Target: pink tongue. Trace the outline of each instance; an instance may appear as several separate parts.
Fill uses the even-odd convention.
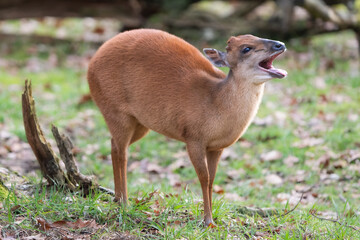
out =
[[[271,67],[273,68],[269,69],[269,71],[271,71],[273,73],[277,75],[282,75],[283,77],[287,76],[287,71],[283,70],[284,69],[279,69]]]

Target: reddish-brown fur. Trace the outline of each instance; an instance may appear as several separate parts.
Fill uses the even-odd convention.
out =
[[[259,73],[254,70],[252,66],[269,56],[270,52],[268,44],[262,39],[249,35],[229,38],[225,63],[231,68],[228,76],[211,64],[196,48],[179,38],[159,30],[141,29],[122,33],[109,40],[100,48],[91,61],[88,72],[88,80],[92,96],[104,116],[112,136],[112,156],[116,199],[126,203],[127,197],[126,169],[127,161],[126,151],[129,145],[141,138],[151,129],[172,138],[182,141],[186,143],[189,155],[199,178],[203,192],[205,220],[206,225],[213,225],[211,209],[212,187],[219,159],[223,149],[237,141],[249,125],[257,110],[263,93],[264,83],[268,79],[263,72]],[[247,54],[242,55],[240,51],[245,45],[253,47],[259,51],[253,51],[252,55]]]

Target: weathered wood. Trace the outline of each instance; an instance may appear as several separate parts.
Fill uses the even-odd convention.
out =
[[[77,166],[75,157],[72,152],[73,145],[69,138],[64,135],[59,133],[58,129],[54,126],[52,126],[52,131],[58,146],[61,158],[56,155],[52,149],[51,145],[47,142],[38,122],[35,109],[35,103],[32,95],[31,82],[27,80],[25,82],[25,89],[22,98],[23,117],[25,130],[28,142],[32,149],[39,163],[43,177],[47,180],[50,185],[57,184],[55,185],[64,186],[73,191],[80,188],[86,196],[92,189],[99,187],[92,177],[81,174]],[[59,165],[60,159],[63,161],[66,169],[66,174]]]
[[[93,181],[93,177],[87,176],[80,173],[76,163],[76,160],[72,151],[73,149],[73,145],[69,138],[63,134],[60,134],[57,128],[53,124],[52,128],[52,132],[58,146],[61,158],[65,165],[68,179],[70,183],[75,185],[75,187],[78,187],[83,190],[85,194],[88,194],[91,188],[98,185]]]
[[[26,135],[28,142],[32,149],[36,157],[41,169],[43,175],[50,185],[56,184],[63,185],[67,182],[64,174],[59,164],[59,158],[54,152],[50,144],[46,140],[39,124],[38,121],[35,110],[35,104],[34,100],[32,96],[31,82],[27,80],[25,82],[25,89],[22,95],[22,107],[24,126]]]

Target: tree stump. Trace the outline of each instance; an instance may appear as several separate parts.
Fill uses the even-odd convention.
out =
[[[51,146],[47,141],[42,131],[37,118],[35,108],[35,103],[32,95],[31,82],[27,80],[25,82],[25,89],[22,95],[22,108],[24,125],[27,139],[36,157],[41,169],[42,174],[49,184],[64,187],[64,186],[72,190],[81,189],[86,196],[90,191],[91,189],[98,188],[111,194],[113,192],[104,188],[99,188],[98,184],[95,182],[93,177],[85,176],[79,172],[73,152],[72,154],[73,145],[68,137],[59,133],[58,129],[54,126],[52,126],[52,131],[60,152],[60,158],[55,154]],[[60,160],[64,162],[66,173],[60,166]]]

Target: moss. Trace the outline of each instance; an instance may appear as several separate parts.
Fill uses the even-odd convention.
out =
[[[9,194],[9,190],[7,188],[0,179],[0,201],[1,201],[7,198]]]

